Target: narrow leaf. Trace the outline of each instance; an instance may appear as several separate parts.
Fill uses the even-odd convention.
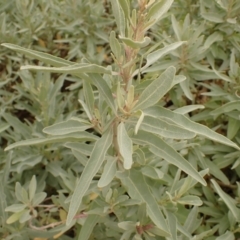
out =
[[[170,146],[166,143],[159,137],[151,133],[148,133],[140,130],[138,134],[133,136],[132,140],[136,143],[144,145],[149,145],[150,149],[151,152],[160,157],[165,159],[168,162],[176,166],[188,174],[196,180],[205,186],[206,186],[206,183],[202,176],[198,173],[192,165],[178,153]]]
[[[132,145],[132,141],[129,137],[125,128],[125,124],[124,123],[120,123],[118,126],[117,131],[117,137],[120,154],[122,155],[124,161],[124,165],[123,163],[125,169],[130,169],[132,165],[133,161],[132,160],[132,151],[133,153]]]
[[[99,221],[100,217],[99,215],[88,215],[87,218],[84,223],[79,234],[77,239],[80,240],[86,240],[90,239],[90,236],[94,227],[97,223]]]
[[[80,63],[81,64],[76,64],[68,66],[60,67],[53,67],[35,66],[27,65],[21,67],[21,70],[29,70],[42,71],[56,73],[78,74],[83,73],[94,73],[111,74],[111,70],[110,72],[108,69],[98,65],[94,64]]]
[[[129,172],[128,176],[125,176],[125,174],[121,175],[121,174],[118,175],[122,182],[126,187],[129,195],[134,199],[139,199],[146,203],[147,209],[148,214],[151,219],[165,234],[165,236],[170,236],[166,222],[162,213],[160,209],[159,208],[158,204],[149,189],[144,177],[141,172],[137,170],[131,169]]]
[[[236,221],[240,222],[240,211],[236,206],[236,201],[233,199],[222,190],[218,184],[214,179],[211,179],[211,181],[213,184],[215,189],[218,194],[222,199],[232,213],[234,217],[236,220]]]
[[[159,106],[155,106],[149,108],[144,111],[145,115],[162,118],[165,119],[169,119],[174,122],[178,125],[190,131],[194,132],[199,135],[203,136],[214,141],[230,146],[239,150],[240,149],[235,143],[231,141],[227,138],[222,135],[217,133],[213,131],[207,127],[200,124],[194,122],[185,116],[181,114],[175,113],[165,108]]]
[[[240,100],[236,100],[238,101],[232,101],[228,103],[227,103],[211,112],[210,114],[213,115],[218,116],[218,115],[230,112],[234,110],[239,110],[240,108]]]
[[[29,186],[29,199],[31,202],[35,194],[37,187],[37,183],[35,175],[34,175],[31,180]]]
[[[71,199],[68,215],[66,223],[68,225],[71,223],[74,217],[77,212],[80,205],[81,205],[82,199],[84,195],[88,189],[94,176],[95,176],[102,164],[105,159],[105,156],[108,149],[112,143],[112,132],[110,131],[108,132],[107,132],[96,142],[90,157],[82,173],[79,181],[75,189]]]
[[[81,122],[77,120],[73,120],[72,119],[58,123],[55,124],[50,126],[43,129],[43,132],[52,135],[63,135],[72,133],[77,132],[82,132],[86,130],[87,129],[91,128],[93,126],[90,124],[88,125]]]
[[[116,159],[108,159],[104,167],[103,172],[100,179],[98,183],[98,187],[101,188],[106,186],[112,181],[115,176],[117,170],[116,165]]]
[[[38,138],[25,140],[14,143],[5,148],[5,151],[11,150],[12,149],[18,147],[33,145],[46,144],[50,143],[63,142],[67,142],[83,140],[87,141],[88,140],[92,140],[90,141],[97,140],[98,138],[98,137],[92,134],[85,131],[85,132],[74,133],[68,134],[61,136],[56,136],[44,138]]]
[[[54,66],[59,67],[71,65],[75,64],[74,62],[68,61],[62,58],[56,57],[52,55],[25,48],[13,44],[7,43],[3,43],[2,46],[6,47],[15,51],[26,55],[35,59],[37,59],[47,64],[50,64]]]
[[[203,203],[199,197],[198,196],[194,196],[188,195],[189,196],[185,196],[177,200],[178,203],[184,205],[188,205],[201,206]]]
[[[147,56],[147,61],[146,65],[142,68],[142,70],[146,69],[148,67],[153,64],[161,58],[169,53],[174,50],[181,46],[182,44],[186,43],[185,41],[182,41],[178,42],[168,45],[163,48],[157,50],[153,52],[148,55]]]
[[[129,46],[134,49],[138,49],[148,46],[151,41],[152,40],[148,37],[146,37],[141,41],[135,41],[129,38],[119,36],[119,40],[120,38],[124,44],[125,43],[128,47]]]
[[[177,125],[173,122],[169,120],[164,120],[159,118],[155,118],[151,116],[145,116],[140,126],[140,130],[141,129],[148,132],[155,133],[163,137],[175,139],[190,139],[196,136],[196,134]],[[135,126],[135,122],[134,120],[134,124]]]
[[[175,67],[168,67],[160,76],[160,77],[155,80],[144,90],[140,96],[138,101],[133,110],[144,109],[153,105],[157,103],[171,88],[174,78],[176,70]]]

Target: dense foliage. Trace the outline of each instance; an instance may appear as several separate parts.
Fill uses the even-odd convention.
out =
[[[187,239],[202,240],[232,240],[240,238],[240,147],[240,70],[239,66],[240,48],[240,2],[236,0],[137,0],[85,0],[81,1],[69,0],[10,0],[0,2],[1,41],[0,56],[1,79],[0,84],[0,145],[1,166],[0,171],[0,237],[7,240],[48,239],[66,240],[71,239],[110,239],[183,240]]]

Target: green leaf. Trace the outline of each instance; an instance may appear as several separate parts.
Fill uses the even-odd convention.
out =
[[[37,59],[47,64],[50,64],[54,66],[59,67],[71,65],[75,64],[74,62],[68,61],[62,58],[56,57],[52,55],[45,53],[40,52],[29,49],[24,48],[13,44],[7,43],[6,43],[1,44],[1,45],[15,51],[26,55],[35,59]]]
[[[105,187],[106,186],[112,181],[115,176],[117,170],[116,163],[116,159],[108,159],[104,167],[103,172],[100,179],[98,183],[98,187],[101,188]]]
[[[144,110],[144,114],[147,115],[160,118],[163,119],[169,119],[175,123],[176,124],[184,128],[197,134],[205,137],[214,141],[230,146],[239,150],[240,149],[235,143],[231,141],[227,138],[222,135],[215,132],[203,125],[196,123],[192,121],[188,118],[181,114],[175,113],[169,110],[159,106],[155,106]]]
[[[201,109],[202,109],[206,108],[202,105],[188,105],[190,106],[185,106],[177,109],[172,112],[178,113],[183,115],[196,110]]]
[[[240,121],[236,119],[229,117],[228,120],[227,132],[227,136],[229,139],[233,139],[235,137],[239,130],[240,126]]]
[[[17,212],[13,214],[7,219],[6,223],[7,221],[7,224],[11,224],[17,221],[18,221],[22,214],[22,212]]]
[[[20,212],[26,208],[27,206],[24,204],[14,204],[10,206],[9,206],[4,210],[7,212],[12,212],[17,213],[15,212]]]
[[[92,128],[92,126],[93,125],[89,124],[88,125],[77,120],[70,119],[70,120],[65,121],[58,123],[55,124],[47,127],[43,129],[43,132],[52,135],[64,135],[77,132],[82,132],[86,130],[87,129]]]
[[[157,22],[163,15],[164,14],[169,10],[171,6],[174,1],[172,0],[163,0],[159,1],[156,1],[150,8],[147,14],[147,20],[148,18],[150,23],[151,21],[151,24],[147,23],[147,27],[148,26],[145,30],[149,29],[149,28]]]
[[[119,40],[120,38],[124,44],[125,43],[128,46],[134,49],[138,49],[148,46],[151,41],[152,40],[148,37],[146,37],[141,41],[135,41],[129,38],[119,36]]]
[[[30,214],[30,210],[26,209],[25,211],[24,209],[19,219],[19,222],[22,223],[26,222],[32,218],[32,216]]]
[[[235,240],[236,239],[233,233],[234,232],[227,231],[226,233],[216,238],[216,240]]]
[[[175,74],[176,70],[175,67],[169,67],[155,80],[143,91],[139,98],[137,103],[133,109],[133,110],[144,109],[151,106],[155,104],[171,89]]]
[[[161,58],[163,57],[172,51],[176,49],[182,45],[182,44],[186,43],[185,41],[181,41],[179,42],[178,42],[168,45],[163,48],[157,50],[147,55],[147,62],[145,66],[140,70],[142,70],[146,69],[148,67],[153,64]]]
[[[147,165],[145,165],[141,170],[141,171],[144,175],[153,179],[158,179],[158,180],[163,178],[164,174],[162,171],[157,168]]]
[[[18,200],[19,201],[25,204],[29,204],[28,194],[26,190],[23,188],[19,182],[17,182],[15,186],[15,193],[16,197]]]
[[[10,127],[10,125],[6,123],[1,123],[0,126],[0,133],[3,132]]]
[[[152,221],[163,231],[165,237],[166,236],[170,236],[168,228],[166,222],[162,213],[154,197],[150,191],[144,177],[141,172],[137,170],[131,169],[131,170],[126,173],[128,174],[120,174],[120,172],[117,176],[122,180],[120,181],[124,184],[127,189],[128,193],[131,197],[133,199],[139,199],[146,203],[147,208],[147,212]]]
[[[116,39],[116,35],[114,31],[111,31],[110,35],[110,39],[109,41],[111,49],[117,60],[121,60],[120,59],[123,54],[122,53],[122,49],[120,44],[117,38]]]
[[[213,33],[209,36],[208,37],[205,42],[204,44],[204,48],[209,49],[210,46],[215,42],[219,41],[223,41],[223,37],[221,33],[219,32],[214,31],[216,32]]]
[[[155,155],[165,159],[168,162],[176,166],[188,174],[196,180],[205,186],[206,186],[206,183],[202,176],[198,173],[190,163],[179,154],[170,146],[166,143],[159,137],[151,133],[146,132],[142,131],[138,131],[140,132],[136,135],[132,136],[132,139],[135,143],[143,145],[149,145],[150,149],[150,151],[154,153]]]
[[[80,240],[86,240],[90,239],[90,236],[92,232],[94,227],[97,223],[99,221],[100,217],[101,216],[97,215],[91,214],[93,215],[88,215],[82,227],[77,239]]]
[[[88,82],[90,81],[83,81],[83,89],[85,101],[88,108],[90,112],[90,115],[93,116],[94,108],[94,97],[93,90],[90,83]]]
[[[33,201],[32,202],[33,206],[37,206],[38,205],[42,202],[43,202],[43,201],[47,196],[48,195],[44,192],[38,192],[40,193],[36,193],[33,198]]]
[[[100,93],[103,97],[108,105],[114,112],[116,115],[116,108],[113,97],[112,92],[110,88],[106,82],[101,75],[95,74],[89,74],[89,78],[87,75],[81,76],[87,80],[91,80],[93,83],[98,89]]]
[[[194,206],[191,210],[187,217],[186,221],[184,223],[184,227],[189,233],[193,233],[201,224],[202,223],[202,219],[200,217],[198,220],[197,216],[198,217],[199,210],[198,212],[198,207],[196,206]]]
[[[31,202],[35,194],[37,187],[37,183],[35,175],[34,175],[31,180],[29,186],[29,199]]]
[[[220,197],[221,197],[225,204],[226,204],[233,215],[237,222],[240,222],[240,211],[236,206],[236,201],[233,199],[220,188],[217,182],[213,179],[211,179],[212,184],[213,182],[214,187],[216,190],[216,191]]]
[[[35,66],[27,65],[21,67],[21,70],[29,70],[40,71],[56,73],[64,73],[76,75],[76,74],[87,73],[96,73],[107,74],[111,74],[111,71],[108,69],[101,66],[95,64],[81,63],[76,64],[74,63],[73,65],[61,67],[53,67]]]
[[[189,196],[185,196],[177,200],[178,203],[184,205],[188,205],[201,206],[203,203],[199,197],[198,196],[194,196],[188,195]]]
[[[82,199],[89,187],[93,178],[96,174],[100,168],[102,164],[105,159],[105,156],[108,149],[112,143],[112,131],[107,131],[109,132],[104,133],[102,137],[96,142],[90,157],[82,173],[79,181],[75,189],[71,199],[69,210],[66,223],[68,225],[71,223],[74,217],[77,212],[80,205],[81,205]]]
[[[213,161],[208,159],[209,158],[205,158],[204,160],[206,164],[209,169],[210,174],[211,174],[218,179],[224,183],[224,184],[229,185],[230,183],[228,179],[221,169],[219,169],[219,168]]]
[[[130,18],[130,8],[129,1],[127,0],[118,0],[119,3],[124,13],[125,17],[126,20]]]
[[[166,211],[166,215],[168,222],[169,227],[171,235],[171,240],[177,240],[177,219],[175,215],[171,212],[170,211]]]
[[[52,143],[61,142],[67,142],[83,140],[85,141],[90,140],[90,141],[97,140],[98,138],[98,137],[92,134],[85,131],[85,132],[74,133],[68,134],[61,136],[56,136],[44,138],[38,138],[25,140],[14,143],[5,148],[5,151],[7,151],[14,148],[24,146],[35,145]]]
[[[158,119],[160,118],[155,118],[151,116],[145,116],[140,126],[140,129],[148,132],[155,133],[163,137],[175,139],[190,139],[196,136],[196,134],[177,125],[173,122],[168,119],[169,120]],[[133,121],[134,126],[136,122],[137,121]],[[131,122],[132,124],[131,119],[127,122]]]
[[[93,149],[93,145],[91,145],[84,143],[74,142],[70,142],[72,143],[68,143],[64,144],[64,146],[73,150],[75,150],[82,153],[83,154],[87,156],[91,156],[90,155]]]
[[[133,148],[132,147],[132,141],[129,137],[125,128],[125,124],[124,123],[120,123],[118,126],[117,131],[117,137],[119,149],[120,153],[123,158],[123,165],[125,169],[130,169],[132,165],[133,162],[132,157]]]
[[[234,110],[239,110],[240,108],[240,100],[236,100],[238,101],[232,101],[214,110],[209,114],[216,116],[217,116],[221,114],[224,114],[230,112]]]
[[[125,36],[125,19],[123,10],[120,5],[119,2],[119,0],[111,0],[111,2],[114,18],[115,16],[116,23],[121,36]]]

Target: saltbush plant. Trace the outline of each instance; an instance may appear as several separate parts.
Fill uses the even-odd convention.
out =
[[[89,25],[102,27],[105,22],[112,26],[101,30],[97,29],[84,33],[91,36],[84,41],[86,53],[82,54],[77,43],[63,58],[10,43],[5,43],[1,45],[33,59],[36,65],[23,65],[19,74],[20,83],[13,84],[14,93],[5,80],[3,95],[7,102],[2,100],[1,120],[1,145],[6,148],[1,153],[3,161],[0,186],[1,203],[0,207],[2,234],[3,239],[143,239],[196,239],[238,239],[240,212],[238,207],[240,196],[240,186],[237,182],[240,174],[239,155],[239,65],[236,60],[239,53],[238,45],[239,27],[236,14],[240,4],[233,1],[188,1],[189,11],[181,7],[187,2],[168,0],[154,1],[140,0],[136,1],[112,0],[93,8],[95,1],[84,2],[77,8],[88,12],[95,8],[99,18],[92,15]],[[24,110],[28,113],[24,122],[14,110]],[[72,32],[76,22],[61,30]],[[93,57],[95,49],[103,53],[97,60]],[[106,13],[115,17],[115,23],[106,19]],[[98,10],[104,7],[107,11],[102,16]],[[92,35],[102,38],[98,45]],[[34,1],[26,1],[26,6],[31,7]],[[57,43],[61,44],[68,40],[57,39]]]

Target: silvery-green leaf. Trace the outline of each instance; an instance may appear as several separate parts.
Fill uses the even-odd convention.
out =
[[[147,208],[147,212],[152,221],[162,230],[164,235],[162,236],[170,236],[169,231],[166,222],[162,213],[154,197],[150,191],[148,186],[141,172],[133,169],[132,169],[127,172],[127,174],[120,174],[120,173],[117,175],[121,180],[124,185],[127,189],[129,195],[130,195],[132,199],[138,199],[142,200],[142,202],[146,203]]]
[[[203,203],[199,197],[197,196],[193,196],[190,195],[182,197],[176,201],[180,204],[187,205],[201,206]]]
[[[61,136],[57,136],[42,138],[38,138],[25,140],[14,143],[5,148],[5,151],[7,151],[14,148],[24,146],[35,145],[52,143],[61,142],[67,142],[83,140],[87,141],[88,140],[94,141],[98,139],[98,137],[92,134],[85,131],[86,132],[72,133]]]
[[[100,215],[92,214],[90,215],[88,215],[83,225],[84,226],[82,226],[77,239],[80,240],[87,240],[89,239],[93,229],[95,225],[96,225],[100,218]]]
[[[112,143],[112,131],[109,131],[104,133],[102,137],[95,143],[93,150],[89,159],[82,173],[79,181],[75,189],[71,199],[69,210],[66,223],[68,225],[71,223],[74,217],[77,212],[80,205],[81,205],[82,199],[84,195],[88,189],[94,176],[95,176],[102,164],[105,159],[105,156],[108,149]]]
[[[236,221],[240,222],[240,211],[237,207],[236,204],[236,200],[233,199],[221,189],[217,182],[213,179],[211,179],[212,184],[213,182],[214,187],[216,190],[216,191],[221,198],[227,206],[232,213],[234,217],[236,220]]]
[[[170,67],[167,69],[144,90],[139,97],[137,104],[134,106],[133,110],[137,111],[135,110],[141,109],[141,110],[154,105],[171,89],[175,74],[176,70],[175,67]]]
[[[103,170],[103,172],[100,179],[99,179],[98,183],[98,187],[101,188],[106,186],[112,181],[115,176],[117,170],[116,163],[116,159],[112,159],[112,158],[107,160]]]
[[[206,185],[206,183],[202,176],[198,173],[190,163],[179,154],[169,145],[165,142],[159,137],[151,133],[146,132],[142,131],[139,131],[137,135],[132,136],[132,139],[135,143],[149,146],[150,147],[150,151],[154,153],[155,155],[165,159],[168,162],[176,166],[188,174],[199,182],[204,185]]]
[[[120,123],[118,126],[117,131],[117,138],[120,154],[122,155],[123,159],[123,165],[125,169],[130,169],[132,165],[133,162],[132,157],[133,148],[132,147],[132,141],[129,137],[127,132],[125,128],[125,124],[124,123]]]
[[[64,135],[77,132],[82,132],[86,130],[87,129],[92,128],[92,125],[89,123],[88,125],[81,122],[77,120],[70,119],[70,120],[65,121],[58,123],[55,124],[47,127],[43,129],[43,133],[44,132],[51,135]]]
[[[169,119],[174,122],[178,125],[188,130],[197,133],[195,134],[201,135],[214,141],[230,146],[239,150],[240,149],[235,143],[231,141],[227,138],[222,135],[217,133],[205,126],[194,122],[185,116],[181,114],[175,113],[165,108],[159,106],[155,106],[144,110],[144,114],[147,115],[151,116],[165,119]]]

